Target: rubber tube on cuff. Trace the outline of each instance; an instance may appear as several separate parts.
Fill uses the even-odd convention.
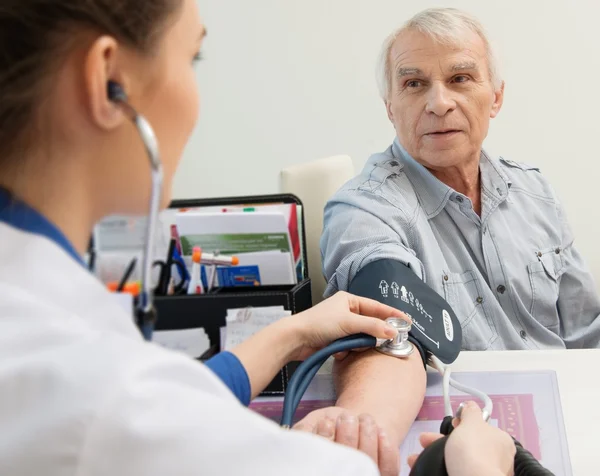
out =
[[[515,439],[513,438],[516,448],[516,452],[514,462],[514,476],[555,476],[552,472],[543,467],[539,461]]]
[[[294,415],[303,395],[310,384],[312,379],[318,370],[329,357],[335,354],[346,351],[359,348],[371,348],[376,346],[378,340],[374,337],[366,334],[356,334],[339,339],[326,347],[318,351],[300,364],[290,379],[284,399],[283,409],[281,421],[281,426],[288,427],[292,426]]]
[[[298,407],[302,398],[310,384],[319,370],[328,358],[324,358],[313,366],[304,377],[301,382],[295,393],[295,398],[293,403],[293,407],[295,411]]]
[[[440,426],[440,433],[447,436],[451,434],[454,428],[453,423],[452,425],[453,417],[454,416],[445,416]]]

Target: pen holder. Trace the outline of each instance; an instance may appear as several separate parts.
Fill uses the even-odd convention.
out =
[[[312,304],[311,287],[310,279],[306,278],[294,286],[263,286],[251,288],[218,288],[206,294],[194,295],[166,296],[155,296],[155,305],[158,315],[158,319],[155,327],[156,331],[165,330],[178,330],[196,328],[203,328],[208,336],[212,349],[220,351],[220,328],[226,326],[226,320],[227,310],[246,307],[260,307],[281,306],[295,314],[310,308]],[[282,396],[286,389],[288,381],[296,367],[298,363],[290,363],[283,368],[260,395],[263,396]],[[208,358],[217,352],[209,352],[202,357]],[[266,360],[270,356],[265,354]]]

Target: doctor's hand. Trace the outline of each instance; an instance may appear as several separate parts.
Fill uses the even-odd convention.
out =
[[[398,310],[373,300],[356,296],[341,291],[308,310],[287,318],[289,324],[295,326],[299,347],[294,353],[293,360],[303,360],[322,348],[334,341],[352,334],[365,333],[380,339],[390,339],[396,336],[397,330],[383,321],[389,317],[399,317],[411,321],[405,314]]]
[[[364,414],[357,416],[347,410],[340,407],[330,407],[321,409],[312,412],[294,426],[293,430],[304,431],[316,434],[335,442],[363,452],[368,456],[378,465],[381,476],[398,476],[400,468],[400,461],[398,448],[393,446],[385,433],[370,415]]]
[[[460,420],[455,419],[454,423],[455,427],[446,443],[444,453],[446,468],[449,476],[478,476],[483,474],[493,476],[512,476],[514,472],[514,460],[516,449],[514,442],[508,433],[492,426],[483,420],[482,411],[476,403],[470,401],[463,408]],[[420,437],[421,445],[425,448],[443,435],[432,433],[423,433]],[[411,468],[419,455],[411,455],[407,460]]]

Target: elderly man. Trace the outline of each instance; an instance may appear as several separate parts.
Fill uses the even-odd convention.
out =
[[[594,282],[574,244],[562,207],[549,184],[537,168],[489,155],[481,148],[491,120],[501,111],[504,89],[489,42],[478,20],[455,9],[434,9],[421,12],[388,38],[383,49],[380,68],[380,88],[387,114],[396,131],[396,139],[386,151],[371,156],[361,174],[342,187],[326,206],[323,237],[321,243],[328,295],[347,289],[358,271],[375,260],[397,260],[408,267],[449,302],[461,321],[464,350],[599,347],[600,338],[600,302]],[[398,361],[371,352],[351,357],[338,365],[338,406],[354,412],[368,412],[389,429],[397,440],[401,440],[420,407],[424,383],[423,371],[416,361]]]

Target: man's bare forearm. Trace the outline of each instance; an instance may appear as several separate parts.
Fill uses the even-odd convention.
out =
[[[338,398],[336,405],[347,409],[356,414],[367,413],[373,416],[380,427],[384,428],[394,443],[400,446],[422,406],[426,385],[426,373],[420,356],[416,351],[407,359],[394,358],[371,350],[363,353],[353,353],[341,362],[336,362],[334,369],[336,387]]]

